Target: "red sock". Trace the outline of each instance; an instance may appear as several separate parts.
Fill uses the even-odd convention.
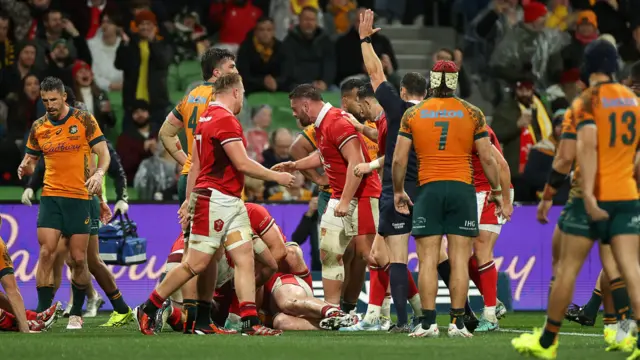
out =
[[[240,311],[240,308],[239,301],[236,294],[234,293],[232,297],[231,303],[229,307],[229,313],[233,313],[234,314],[239,315]]]
[[[172,307],[172,312],[168,319],[167,318],[167,322],[171,327],[176,326],[182,322],[182,312],[179,308],[175,307]]]
[[[389,283],[389,274],[384,268],[370,265],[369,267],[370,275],[369,303],[369,304],[378,306],[382,306]]]
[[[1,330],[10,331],[15,331],[17,324],[17,323],[16,319],[14,315],[4,310],[0,310],[0,328]]]
[[[497,298],[497,272],[493,259],[491,261],[479,267],[479,274],[485,306],[490,307],[496,306]]]
[[[162,298],[157,292],[155,289],[150,296],[148,300],[149,302],[159,309],[163,307],[162,306],[164,302],[167,299]]]
[[[307,268],[305,271],[293,274],[299,277],[307,283],[312,290],[313,288],[313,286],[311,274],[309,270]]]
[[[474,283],[480,292],[482,294],[483,294],[483,290],[481,285],[480,277],[478,269],[478,265],[477,260],[475,256],[472,256],[469,260],[469,274],[470,278]]]
[[[36,311],[26,310],[26,316],[27,320],[37,320],[37,317],[38,313],[34,312]]]
[[[257,317],[257,311],[256,304],[253,302],[243,302],[239,304],[240,314],[241,319],[243,319],[247,317]]]
[[[407,269],[408,283],[408,289],[407,300],[413,298],[417,293],[418,295],[419,291],[417,287],[411,272]]]

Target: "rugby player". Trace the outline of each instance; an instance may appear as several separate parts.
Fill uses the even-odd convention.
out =
[[[321,238],[320,243],[324,296],[327,303],[338,306],[344,278],[343,254],[353,237],[355,241],[355,254],[368,260],[368,264],[376,266],[370,255],[372,242],[377,227],[380,184],[377,174],[358,178],[354,173],[354,166],[369,159],[364,141],[349,120],[349,114],[324,102],[319,91],[309,84],[303,84],[296,87],[289,95],[294,116],[304,126],[315,124],[319,151],[301,160],[276,165],[274,169],[281,171],[291,171],[314,168],[324,165],[333,193],[327,209],[321,220]],[[376,287],[384,272],[370,266],[372,287]]]
[[[180,204],[184,203],[186,199],[187,176],[192,164],[192,146],[194,139],[194,132],[201,116],[215,98],[213,83],[223,74],[237,73],[234,54],[224,49],[210,48],[201,56],[201,69],[204,83],[196,87],[187,94],[167,116],[159,132],[159,137],[167,152],[183,167],[178,183],[178,199]],[[185,333],[189,333],[195,327],[203,329],[208,329],[211,322],[208,315],[211,310],[210,294],[197,289],[207,289],[197,286],[199,282],[210,284],[215,280],[215,267],[210,267],[204,272],[190,281],[181,289],[188,323],[185,327]],[[181,147],[178,134],[182,128],[185,132],[187,145],[186,153]],[[185,239],[189,238],[188,233],[189,229],[188,225],[184,227]],[[185,250],[188,251],[188,241]]]
[[[107,323],[100,326],[109,327],[119,327],[133,321],[132,310],[126,303],[116,284],[112,273],[106,266],[99,253],[98,236],[98,230],[101,221],[105,223],[111,219],[111,212],[106,204],[106,189],[103,181],[101,197],[94,195],[91,201],[91,228],[87,259],[89,270],[109,299],[114,310]],[[111,158],[108,170],[108,174],[115,180],[117,200],[114,210],[124,214],[128,211],[126,183],[126,176],[118,155],[107,139],[107,145]],[[57,247],[55,265],[52,273],[55,294],[59,288],[62,280],[65,261],[69,263],[69,252],[65,241],[60,241]],[[87,310],[82,317],[95,317],[104,301],[94,288],[91,281],[87,288]],[[44,169],[39,161],[29,181],[27,190],[36,191],[43,185]],[[65,87],[67,94],[66,103],[80,110],[86,111],[86,105],[75,101],[75,97],[71,88]],[[71,292],[68,305],[64,312],[64,316],[69,316],[73,302],[73,292]],[[30,197],[23,196],[22,202],[31,207]],[[95,171],[95,164],[94,157],[90,157],[90,167]]]
[[[91,196],[100,193],[104,174],[110,163],[109,152],[103,135],[95,119],[90,113],[72,108],[65,103],[66,93],[61,80],[48,76],[41,84],[41,97],[47,111],[45,116],[35,121],[32,127],[26,147],[26,154],[18,169],[18,176],[30,175],[39,157],[44,156],[46,163],[44,186],[38,214],[38,238],[40,246],[39,263],[37,275],[39,309],[49,308],[53,300],[54,287],[51,282],[56,250],[62,234],[68,239],[72,268],[72,287],[74,294],[74,302],[69,319],[68,329],[82,329],[82,310],[90,277],[87,265],[87,254],[91,224]],[[89,159],[92,152],[98,155],[98,164],[94,174],[90,176]]]
[[[470,258],[469,268],[470,276],[478,288],[483,297],[484,307],[480,322],[475,331],[482,332],[493,331],[498,328],[497,293],[497,283],[498,275],[494,260],[493,250],[503,224],[506,223],[506,218],[510,218],[513,211],[513,188],[511,181],[509,166],[503,156],[499,141],[491,128],[487,126],[490,141],[492,145],[491,150],[500,167],[500,184],[503,191],[503,203],[502,212],[504,217],[497,215],[495,204],[488,201],[491,187],[485,175],[481,161],[475,152],[472,157],[472,163],[478,211],[479,236],[474,239],[473,246],[474,255]],[[499,312],[506,312],[506,308],[502,306]]]
[[[519,353],[552,360],[556,357],[558,345],[558,334],[563,316],[571,299],[577,276],[596,239],[610,244],[616,262],[626,280],[633,307],[640,308],[640,267],[638,256],[638,244],[640,240],[640,206],[633,165],[640,139],[635,136],[639,129],[638,124],[631,120],[640,116],[637,97],[631,90],[613,81],[614,75],[618,70],[618,56],[615,46],[605,40],[596,40],[586,47],[582,72],[590,86],[571,106],[577,129],[576,155],[581,175],[579,183],[583,197],[570,199],[573,205],[565,214],[562,243],[556,277],[550,296],[545,327],[543,331],[538,330],[531,334],[525,334],[512,340],[512,344]],[[637,329],[636,322],[627,318],[623,309],[619,309],[619,322],[616,343],[607,350],[633,351],[637,341],[633,336]],[[619,285],[612,282],[611,286],[614,303],[618,301],[614,292]],[[640,350],[636,349],[628,359],[640,359]],[[605,271],[609,274],[609,268],[605,257],[601,257]],[[584,229],[580,235],[576,229],[578,224]],[[635,313],[635,319],[640,321],[640,314]]]
[[[411,217],[396,212],[393,202],[393,192],[391,174],[391,165],[401,119],[405,111],[423,100],[427,91],[425,78],[417,73],[408,73],[402,78],[400,96],[386,79],[382,65],[371,44],[366,39],[380,29],[373,29],[373,13],[369,10],[364,13],[360,21],[361,45],[365,67],[371,79],[372,90],[376,92],[374,97],[371,93],[363,92],[360,97],[361,107],[379,113],[379,108],[375,108],[370,104],[379,105],[385,112],[386,121],[382,124],[378,138],[379,149],[389,155],[367,164],[359,164],[355,171],[366,174],[379,167],[384,162],[383,187],[381,198],[381,225],[378,230],[378,234],[384,237],[389,250],[391,289],[398,316],[398,330],[407,331],[406,300],[404,289],[408,289],[409,301],[417,317],[421,315],[420,300],[413,278],[406,267],[408,259],[408,241],[411,230]],[[414,195],[417,176],[415,154],[412,150],[409,157],[405,188],[409,194]],[[438,271],[445,284],[449,286],[450,267],[447,254],[443,243]],[[467,301],[465,308],[465,322],[472,332],[478,322]],[[363,134],[369,138],[371,132],[362,127]],[[408,283],[404,281],[404,273],[409,273]]]
[[[235,116],[241,111],[244,97],[244,88],[239,74],[226,74],[217,79],[214,84],[216,99],[202,115],[194,133],[197,152],[192,153],[192,166],[188,175],[187,194],[191,197],[180,208],[181,223],[192,220],[190,235],[190,250],[180,266],[171,270],[146,302],[134,311],[142,334],[154,335],[155,321],[154,316],[168,297],[193,277],[205,270],[212,261],[217,266],[214,255],[222,244],[234,262],[236,272],[234,282],[239,301],[243,326],[242,333],[249,335],[280,335],[280,332],[268,329],[260,324],[255,303],[255,284],[251,230],[247,212],[240,197],[244,183],[244,174],[263,180],[276,182],[283,186],[290,186],[294,180],[293,175],[271,171],[250,159],[246,153],[244,136],[241,125]],[[209,287],[216,284],[202,284]],[[212,287],[209,294],[213,293]]]
[[[472,337],[464,323],[465,305],[468,289],[468,262],[471,251],[471,238],[478,236],[477,213],[472,170],[469,165],[475,147],[491,186],[490,201],[497,201],[498,211],[501,211],[501,191],[498,166],[493,156],[483,113],[477,108],[463,100],[453,97],[458,78],[457,67],[452,61],[438,61],[431,70],[430,83],[433,96],[409,109],[403,116],[393,157],[392,174],[395,207],[398,212],[409,216],[412,202],[404,187],[408,160],[412,144],[415,150],[418,166],[419,187],[413,212],[412,234],[416,239],[420,268],[419,278],[423,313],[422,324],[409,335],[416,337],[435,337],[440,334],[436,321],[437,268],[439,252],[443,235],[447,235],[451,268],[451,320],[448,330],[449,337]]]

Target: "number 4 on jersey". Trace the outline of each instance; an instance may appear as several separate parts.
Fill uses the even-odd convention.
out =
[[[197,114],[198,108],[196,107],[195,106],[189,118],[187,127],[193,131],[195,130],[198,122],[198,118]]]

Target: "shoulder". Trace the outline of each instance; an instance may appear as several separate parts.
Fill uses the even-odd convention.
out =
[[[96,121],[93,115],[89,112],[85,110],[82,110],[74,108],[72,111],[73,111],[72,116],[80,121],[81,124],[86,128],[92,126],[92,122]]]
[[[484,117],[484,115],[482,111],[476,106],[470,103],[463,99],[457,98],[456,98],[470,116],[475,117]]]
[[[258,217],[270,216],[269,212],[262,206],[258,204],[252,203],[245,203],[245,206],[249,215],[249,217],[255,217],[260,216]]]
[[[33,134],[37,134],[39,130],[43,128],[43,126],[46,122],[46,115],[43,116],[33,122],[31,129],[31,133]]]

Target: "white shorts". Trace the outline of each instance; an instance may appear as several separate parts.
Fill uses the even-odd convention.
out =
[[[488,197],[491,191],[481,191],[476,193],[479,224],[479,230],[484,230],[500,235],[502,225],[506,223],[506,219],[504,217],[496,215],[495,203],[488,202]],[[513,203],[514,189],[510,189],[511,199],[511,203]]]
[[[210,196],[202,195],[195,192],[191,193],[189,201],[189,209],[192,219],[189,241],[189,248],[213,255],[222,244],[226,250],[231,250],[252,240],[252,232],[249,217],[243,201],[239,198],[224,194],[214,189],[208,189],[212,192]]]
[[[291,285],[295,285],[300,287],[304,290],[305,294],[309,297],[313,297],[313,291],[305,281],[299,277],[295,275],[289,274],[284,274],[277,277],[271,288],[271,294],[275,294],[280,287],[287,284]]]
[[[351,237],[358,235],[363,235],[376,234],[378,225],[379,215],[379,200],[376,198],[365,198],[353,199],[350,203],[349,211],[347,215],[343,217],[336,217],[333,213],[339,202],[339,199],[331,199],[328,203],[327,208],[321,219],[321,228],[329,230],[340,230],[344,231],[344,236]]]
[[[224,253],[222,257],[218,262],[217,267],[217,272],[216,289],[222,288],[225,284],[233,279],[234,275],[234,268],[229,265],[229,261]]]

